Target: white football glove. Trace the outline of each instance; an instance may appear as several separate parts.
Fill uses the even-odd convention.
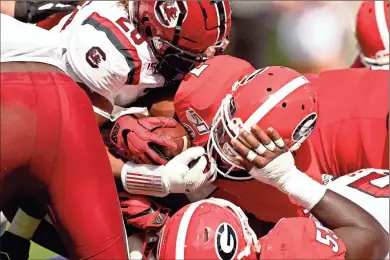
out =
[[[204,172],[207,165],[207,161],[204,155],[205,151],[203,147],[192,147],[172,159],[164,166],[147,165],[128,162],[123,166],[121,174],[122,183],[125,190],[132,194],[136,194],[163,197],[171,193],[186,193],[195,191],[214,181],[216,177],[216,171],[212,169],[205,173]],[[190,163],[198,159],[200,160],[193,166],[189,166]]]
[[[207,161],[205,157],[205,151],[203,147],[194,147],[188,149],[171,160],[167,164],[164,169],[163,181],[170,193],[182,193],[193,192],[199,189],[205,185],[213,181],[215,176],[215,171],[209,170],[206,174],[204,171],[207,165]],[[199,159],[197,163],[190,168],[189,165],[192,161],[196,160]]]

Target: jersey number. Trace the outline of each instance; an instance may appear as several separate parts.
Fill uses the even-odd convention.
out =
[[[348,186],[352,188],[356,189],[360,191],[376,198],[388,198],[389,196],[389,185],[388,176],[386,175],[380,174],[376,172],[370,172],[369,174],[349,184]]]
[[[333,252],[336,253],[339,251],[339,247],[337,242],[338,238],[333,232],[326,228],[321,225],[318,221],[314,221],[315,224],[317,229],[316,232],[316,239],[318,242],[331,247]]]

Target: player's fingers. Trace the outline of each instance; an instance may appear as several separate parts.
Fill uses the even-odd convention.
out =
[[[231,142],[234,147],[236,151],[238,151],[241,156],[242,157],[248,160],[251,164],[262,168],[261,166],[262,164],[262,157],[257,155],[255,152],[248,148],[241,142],[239,140],[235,140],[233,138]]]
[[[273,141],[278,148],[283,149],[287,149],[287,148],[283,139],[278,133],[278,132],[271,127],[267,129],[267,134],[272,141]]]
[[[142,153],[137,149],[136,149],[132,142],[131,143],[131,139],[127,138],[127,146],[130,153],[127,157],[127,159],[131,160],[134,159],[137,163],[137,158],[135,158],[134,154]]]
[[[153,165],[157,164],[153,162],[143,153],[141,154],[140,154],[138,158],[136,160],[137,163],[146,164]]]
[[[148,129],[152,129],[160,127],[165,128],[169,128],[174,127],[177,125],[177,121],[175,119],[163,117],[149,117],[145,118],[139,119],[142,120],[142,125]]]
[[[119,192],[118,195],[120,202],[122,203],[128,200],[129,198],[130,200],[130,195],[126,192]]]
[[[175,160],[179,161],[184,164],[187,165],[192,161],[197,159],[206,153],[203,147],[197,146],[199,147],[193,147],[189,148],[180,154],[173,158],[173,160]]]
[[[261,142],[264,146],[266,148],[270,151],[273,151],[275,147],[275,145],[265,132],[259,127],[257,125],[253,125],[251,129],[252,134],[257,138],[257,140]]]
[[[168,128],[176,127],[176,126],[178,123],[175,119],[171,118],[161,117],[157,117],[160,122],[158,123],[162,126],[160,127],[170,127]]]
[[[148,157],[155,162],[155,164],[161,165],[165,165],[169,162],[167,160],[163,158],[152,149],[149,147],[148,147],[145,152],[148,155],[144,157]]]
[[[244,143],[248,148],[253,150],[259,155],[264,155],[267,151],[267,150],[263,144],[252,134],[244,130],[241,133],[239,136],[240,141]]]
[[[253,168],[253,164],[246,159],[241,157],[242,156],[236,156],[235,159],[236,160],[240,163],[239,164],[243,166],[248,172]]]
[[[254,149],[259,146],[260,143],[255,136],[245,130],[242,130],[239,136],[239,140],[245,144],[249,149]]]
[[[195,167],[201,171],[203,172],[205,169],[207,165],[207,161],[205,157],[203,156],[201,156],[199,160],[192,168],[196,168]]]
[[[148,138],[150,142],[157,144],[164,147],[172,149],[176,149],[177,148],[177,144],[174,142],[165,138],[164,138],[152,133],[148,133]]]

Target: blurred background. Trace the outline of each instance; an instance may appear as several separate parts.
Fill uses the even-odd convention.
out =
[[[258,68],[270,65],[278,65],[287,66],[303,73],[317,73],[324,69],[342,68],[349,67],[357,56],[356,41],[354,35],[354,24],[360,1],[250,1],[234,0],[233,5],[233,15],[232,30],[229,38],[231,42],[228,49],[228,54],[247,60],[254,66]]]

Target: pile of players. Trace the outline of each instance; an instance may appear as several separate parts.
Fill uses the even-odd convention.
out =
[[[388,130],[389,2],[363,1],[357,17],[356,31],[361,53],[352,68],[325,71],[318,75],[303,75],[289,68],[274,66],[256,69],[245,61],[222,54],[228,44],[232,10],[230,1],[97,1],[58,3],[19,0],[1,3],[1,145],[0,208],[12,223],[1,239],[1,255],[13,259],[27,259],[31,240],[70,259],[320,259],[384,259],[389,253],[388,223],[389,219]],[[177,144],[152,132],[159,128],[174,129],[179,123],[187,129],[193,146],[172,159],[153,148],[176,149]],[[164,109],[148,113],[161,98],[168,104],[170,118]],[[60,15],[45,19],[57,11]]]

